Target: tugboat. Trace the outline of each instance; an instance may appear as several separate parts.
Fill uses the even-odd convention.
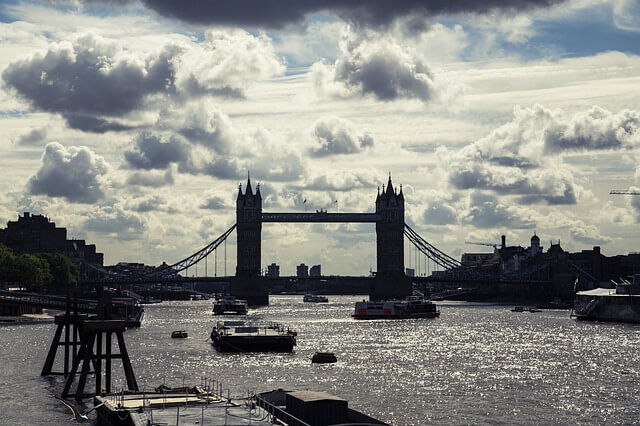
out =
[[[217,322],[210,335],[212,343],[216,350],[223,352],[291,352],[296,344],[296,333],[281,325],[276,323],[261,326],[257,325],[249,325],[242,321],[224,321],[222,322]]]
[[[420,318],[434,318],[439,317],[440,313],[433,302],[422,297],[415,295],[403,300],[377,301],[368,301],[356,302],[355,309],[355,313],[351,316],[355,319],[397,319]]]
[[[620,283],[614,282],[616,289],[599,288],[583,291],[578,291],[575,296],[574,307],[574,315],[577,319],[584,320],[609,321],[631,323],[640,323],[640,274],[633,275],[632,282],[623,279]]]
[[[303,298],[303,302],[320,303],[327,303],[329,299],[325,296],[310,294],[305,294]]]
[[[247,301],[238,299],[231,295],[227,295],[222,298],[217,300],[213,308],[213,314],[216,315],[247,315]]]

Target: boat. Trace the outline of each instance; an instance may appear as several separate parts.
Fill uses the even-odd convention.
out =
[[[372,301],[368,301],[356,302],[355,309],[355,313],[351,316],[355,319],[396,319],[419,318],[434,318],[439,317],[440,313],[437,309],[436,304],[429,300],[419,296],[413,295],[404,300]]]
[[[279,389],[268,392],[263,392],[253,396],[256,405],[274,416],[273,423],[293,425],[303,424],[312,425],[347,425],[351,424],[363,426],[384,425],[388,424],[349,407],[348,401],[339,397],[323,391],[303,390],[288,390]]]
[[[243,315],[247,314],[247,301],[238,299],[231,295],[226,295],[216,301],[213,307],[213,315],[231,315],[235,314],[239,315]]]
[[[575,296],[573,316],[580,320],[589,320],[634,323],[640,323],[640,273],[632,276],[632,282],[623,279],[621,282],[613,282],[616,288],[598,288],[582,291],[578,291]]]
[[[214,327],[210,335],[212,343],[216,350],[223,352],[291,352],[296,344],[296,333],[277,323],[272,323],[265,325],[249,324],[242,321],[218,321]]]
[[[305,294],[303,298],[304,303],[305,302],[318,303],[326,303],[328,302],[328,298],[326,296],[310,294]]]
[[[222,387],[210,386],[216,384],[215,380],[204,379],[201,386],[185,386],[172,388],[164,385],[158,387],[151,391],[128,391],[102,394],[94,396],[94,407],[90,410],[96,410],[96,424],[100,426],[134,426],[190,424],[218,425],[229,424],[231,418],[234,425],[255,425],[273,426],[271,418],[264,409],[256,409],[256,404],[248,404],[246,398],[235,400],[230,398],[229,394],[222,391]]]
[[[536,308],[534,307],[530,307],[516,306],[510,310],[512,311],[510,312],[527,312],[534,313],[541,312],[541,309]]]
[[[311,359],[312,363],[333,363],[337,362],[337,358],[334,353],[330,352],[315,352]]]
[[[186,338],[188,337],[188,333],[184,330],[176,330],[178,331],[173,331],[171,335],[172,338]]]

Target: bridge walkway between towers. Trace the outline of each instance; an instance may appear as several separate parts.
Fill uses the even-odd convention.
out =
[[[358,223],[375,223],[381,220],[381,215],[374,213],[328,213],[324,211],[312,213],[261,213],[261,219],[262,223],[269,222],[273,223],[294,222],[331,223],[343,223],[347,222]]]

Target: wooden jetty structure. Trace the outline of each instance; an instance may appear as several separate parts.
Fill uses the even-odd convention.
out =
[[[44,376],[58,374],[63,374],[67,377],[62,394],[62,398],[73,397],[78,400],[96,395],[103,392],[103,377],[104,379],[104,391],[111,392],[112,374],[112,360],[121,359],[128,390],[133,391],[138,391],[138,387],[127,350],[123,335],[126,328],[126,321],[121,319],[113,319],[111,295],[105,291],[99,302],[96,317],[91,317],[71,311],[71,302],[67,300],[67,313],[55,317],[56,331],[41,373]],[[52,371],[59,346],[64,346],[64,369],[62,373]],[[89,374],[95,374],[95,393],[85,393],[85,387]],[[119,353],[114,353],[112,349],[114,335],[118,345]],[[77,375],[77,385],[75,393],[71,393],[71,389]],[[64,330],[64,340],[61,339]]]

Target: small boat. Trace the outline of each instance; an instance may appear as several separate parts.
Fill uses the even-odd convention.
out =
[[[355,319],[399,319],[422,318],[434,318],[439,317],[440,313],[437,309],[436,304],[420,296],[415,295],[403,300],[375,301],[368,301],[356,302],[355,309],[355,313],[351,316]]]
[[[517,306],[510,310],[513,312],[528,312],[532,313],[541,312],[541,309],[540,309],[533,307],[529,307]]]
[[[176,330],[178,331],[173,331],[171,335],[172,338],[186,338],[188,337],[188,333],[186,331],[182,330]]]
[[[291,352],[296,344],[296,337],[297,333],[286,328],[280,324],[272,323],[265,325],[247,324],[243,321],[219,321],[213,329],[210,336],[212,343],[216,350],[223,352]]]
[[[231,295],[227,295],[222,298],[217,300],[213,307],[213,315],[231,315],[235,314],[240,315],[247,315],[247,301],[238,299]]]
[[[319,303],[326,303],[328,302],[328,298],[326,296],[310,294],[306,294],[305,296],[304,294],[303,300],[304,302]]]
[[[316,352],[311,359],[312,363],[333,363],[337,362],[337,359],[334,353],[330,352]]]

